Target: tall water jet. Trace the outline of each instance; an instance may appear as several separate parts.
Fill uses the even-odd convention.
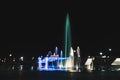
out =
[[[65,31],[65,45],[64,43],[65,49],[64,47],[65,58],[69,56],[70,56],[70,52],[71,44],[71,34],[70,25],[69,14],[67,14],[66,18]]]
[[[71,69],[75,68],[74,67],[74,55],[73,48],[71,46],[70,52],[70,56],[67,58],[66,63],[66,68]]]
[[[81,47],[77,46],[77,56],[80,57],[80,48]]]
[[[60,63],[59,67],[62,68],[63,66],[63,58],[62,60],[63,56],[63,51],[61,49],[60,54]]]
[[[40,70],[42,66],[41,62],[42,63],[41,57],[38,57],[38,69]]]
[[[52,52],[50,50],[47,55],[47,56],[51,56],[52,54]]]
[[[74,68],[74,52],[72,47],[71,46],[70,54],[71,66],[71,68]]]
[[[48,67],[48,56],[46,56],[45,63],[45,68],[47,71]]]
[[[77,46],[77,50],[76,51],[77,55],[76,59],[77,57],[77,61],[76,68],[78,70],[80,70],[81,65],[81,61],[80,50],[79,46]]]
[[[58,52],[58,47],[55,47],[55,53],[57,56]]]

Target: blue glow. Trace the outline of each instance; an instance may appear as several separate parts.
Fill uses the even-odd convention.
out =
[[[55,50],[55,54],[58,54],[58,47],[56,47]]]
[[[61,70],[65,71],[66,70],[64,65],[63,67],[63,59],[64,61],[68,58],[66,58],[62,56],[63,54],[61,50],[61,56],[60,57],[58,56],[54,56],[56,55],[52,56],[48,57],[48,56],[43,58],[43,59],[40,57],[38,57],[38,70]],[[52,63],[52,65],[49,64]]]
[[[48,69],[48,57],[46,57],[45,60],[45,69]]]

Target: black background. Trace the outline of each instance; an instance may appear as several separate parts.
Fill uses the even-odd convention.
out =
[[[119,50],[120,41],[119,36],[120,32],[119,31],[119,18],[120,20],[119,11],[119,7],[118,2],[111,2],[99,1],[97,2],[93,1],[86,2],[88,1],[82,2],[77,2],[70,0],[66,0],[62,1],[60,0],[55,1],[51,0],[53,1],[29,2],[31,1],[25,2],[26,1],[16,2],[5,2],[1,3],[1,9],[0,13],[1,17],[1,22],[0,27],[1,25],[0,34],[0,56],[7,55],[11,52],[12,52],[16,55],[23,55],[27,56],[40,55],[46,55],[49,50],[54,51],[55,46],[58,46],[59,50],[63,49],[64,41],[65,21],[67,13],[69,14],[70,18],[71,31],[72,41],[73,48],[76,49],[77,46],[80,46],[81,50],[81,54],[86,56],[87,55],[95,55],[99,53],[101,51],[108,50],[108,48],[112,48],[112,55],[117,56],[119,56],[120,51]]]

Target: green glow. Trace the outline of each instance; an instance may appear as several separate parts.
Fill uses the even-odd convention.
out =
[[[64,51],[65,53],[65,57],[68,57],[70,54],[71,42],[71,35],[70,26],[69,15],[67,13],[66,19],[65,32],[65,47]]]

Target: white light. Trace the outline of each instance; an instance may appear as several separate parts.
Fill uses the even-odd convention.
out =
[[[116,58],[111,65],[120,65],[120,58]]]
[[[95,60],[95,57],[93,57],[92,60]]]
[[[9,54],[10,58],[12,55],[13,54]]]
[[[86,62],[85,61],[85,65],[90,65],[92,62],[92,58],[88,58]]]
[[[41,57],[38,57],[38,68],[40,69],[42,66],[41,62],[42,63]]]
[[[20,59],[22,62],[24,58],[22,57],[20,57]]]
[[[72,47],[71,46],[70,52],[70,56],[74,56],[74,52]]]
[[[100,52],[100,56],[101,55],[104,53]]]
[[[16,67],[12,66],[12,70],[14,70],[14,68]]]
[[[31,70],[33,70],[33,66],[31,66]]]
[[[60,64],[59,67],[62,68],[63,66],[64,65]]]
[[[20,65],[20,70],[23,70],[23,65]]]
[[[93,70],[92,59],[93,58],[88,58],[86,62],[85,63],[87,69],[89,70]]]
[[[15,58],[14,57],[13,62],[15,62]]]
[[[34,58],[35,57],[32,57],[32,61]]]
[[[110,47],[109,51],[113,50],[111,49]]]
[[[106,58],[106,56],[102,56],[102,58]]]
[[[76,52],[76,50],[73,51]]]
[[[45,68],[46,69],[48,69],[48,57],[46,57]]]

